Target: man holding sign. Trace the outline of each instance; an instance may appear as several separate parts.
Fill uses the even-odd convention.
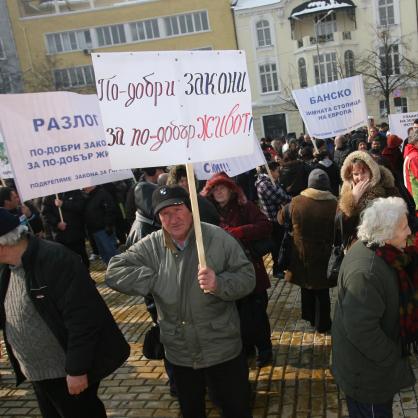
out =
[[[161,341],[164,345],[166,358],[173,364],[175,380],[183,418],[205,418],[205,389],[207,385],[226,418],[251,418],[247,363],[242,354],[239,317],[234,301],[250,293],[255,285],[255,274],[251,263],[236,240],[218,227],[202,222],[203,241],[208,267],[199,268],[189,193],[179,186],[161,186],[153,192],[153,211],[160,220],[162,229],[151,234],[129,248],[127,252],[112,258],[108,268],[106,282],[111,288],[130,295],[146,295],[151,293],[154,297],[160,319]]]

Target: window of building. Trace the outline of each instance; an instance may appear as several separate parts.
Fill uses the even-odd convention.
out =
[[[5,59],[7,58],[5,50],[2,39],[0,37],[0,59]]]
[[[158,23],[158,19],[150,19],[148,20],[140,21],[131,23],[130,25],[132,36],[132,41],[146,40],[160,38],[160,33]]]
[[[259,70],[261,83],[261,89],[262,93],[266,93],[280,90],[279,89],[277,71],[276,64],[265,64],[259,66]]]
[[[74,67],[63,69],[56,69],[53,74],[56,88],[59,89],[76,87],[80,87],[92,85],[95,83],[94,79],[93,66],[89,65],[87,66]]]
[[[385,26],[390,25],[395,23],[394,10],[394,0],[378,0],[378,11],[379,23],[381,26]]]
[[[399,75],[400,73],[400,66],[399,45],[390,45],[387,47],[380,47],[379,49],[380,63],[380,67],[382,76]]]
[[[172,36],[190,33],[206,31],[209,30],[209,25],[207,13],[206,11],[200,11],[202,12],[197,12],[179,15],[170,16],[164,18],[165,31],[167,36]]]
[[[13,92],[13,88],[12,81],[10,74],[0,71],[0,93],[3,94],[11,93]]]
[[[354,55],[353,51],[350,50],[346,50],[344,54],[344,58],[345,70],[346,77],[350,77],[355,75],[354,59]]]
[[[268,115],[262,117],[263,120],[264,134],[265,137],[276,138],[283,137],[287,135],[287,130],[286,115],[283,113],[278,113],[280,114]]]
[[[328,15],[324,14],[319,14],[314,17],[315,33],[315,37],[317,37],[319,42],[324,42],[328,41],[333,40],[333,33],[337,31],[336,13],[332,13]]]
[[[408,105],[407,98],[405,97],[398,97],[394,98],[394,105],[396,109],[396,113],[407,113],[408,111]]]
[[[300,85],[301,88],[306,87],[308,86],[307,77],[307,75],[306,62],[304,58],[299,58],[298,63],[298,69]]]
[[[124,26],[122,23],[117,25],[108,26],[100,27],[96,28],[96,32],[99,46],[105,46],[119,44],[126,43],[126,38]]]
[[[319,55],[319,66],[318,63],[318,55],[314,55],[313,59],[314,63],[314,68],[316,84],[318,84],[333,81],[338,79],[337,65],[336,52],[328,53]]]
[[[387,117],[388,112],[386,102],[385,100],[380,100],[379,103],[379,113],[381,118],[383,118]]]
[[[262,20],[258,22],[257,21],[256,27],[257,37],[258,47],[263,47],[270,46],[272,45],[271,40],[270,25],[268,21],[266,20]]]
[[[81,50],[92,47],[92,42],[89,28],[85,30],[75,31],[70,31],[58,33],[48,34],[46,36],[48,53],[52,54],[62,52]]]

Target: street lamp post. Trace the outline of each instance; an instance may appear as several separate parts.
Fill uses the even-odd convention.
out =
[[[318,72],[320,85],[322,82],[322,78],[320,60],[319,48],[318,29],[318,24],[322,22],[325,19],[332,13],[335,11],[331,9],[321,18],[316,21],[316,23],[314,19],[314,24],[315,38],[317,53],[317,58]]]

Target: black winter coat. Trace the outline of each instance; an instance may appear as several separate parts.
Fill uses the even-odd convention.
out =
[[[101,186],[98,186],[88,194],[84,215],[84,219],[86,227],[89,232],[93,233],[106,228],[106,227],[111,228],[115,225],[118,215],[116,206],[110,193]]]
[[[87,374],[89,383],[100,381],[122,365],[129,355],[130,348],[114,320],[112,315],[97,290],[79,256],[60,244],[29,236],[27,249],[22,257],[22,265],[24,269],[27,291],[35,307],[66,353],[65,369],[68,374],[76,376]],[[0,328],[4,330],[6,318],[4,304],[10,277],[10,269],[4,264],[0,280]],[[4,337],[9,358],[16,374],[17,385],[21,383],[25,378],[7,340],[6,333]]]
[[[61,221],[58,208],[55,205],[55,195],[48,196],[43,199],[42,206],[42,214],[44,221],[51,230],[54,240],[63,244],[70,244],[79,242],[85,240],[85,229],[83,219],[84,213],[84,209],[86,201],[80,190],[75,190],[67,192],[61,193],[60,192],[59,197],[63,202],[61,209],[64,221],[67,225],[64,231],[59,230],[57,226]]]

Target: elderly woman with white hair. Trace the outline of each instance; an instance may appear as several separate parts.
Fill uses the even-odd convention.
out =
[[[416,253],[414,247],[407,247],[407,240],[411,232],[408,225],[406,204],[400,197],[377,198],[363,213],[358,230],[358,240],[348,251],[341,266],[338,282],[338,291],[332,327],[332,371],[337,383],[345,393],[350,418],[377,417],[381,418],[392,417],[392,405],[393,397],[400,389],[414,385],[415,380],[407,355],[418,347],[418,273],[416,266]]]

